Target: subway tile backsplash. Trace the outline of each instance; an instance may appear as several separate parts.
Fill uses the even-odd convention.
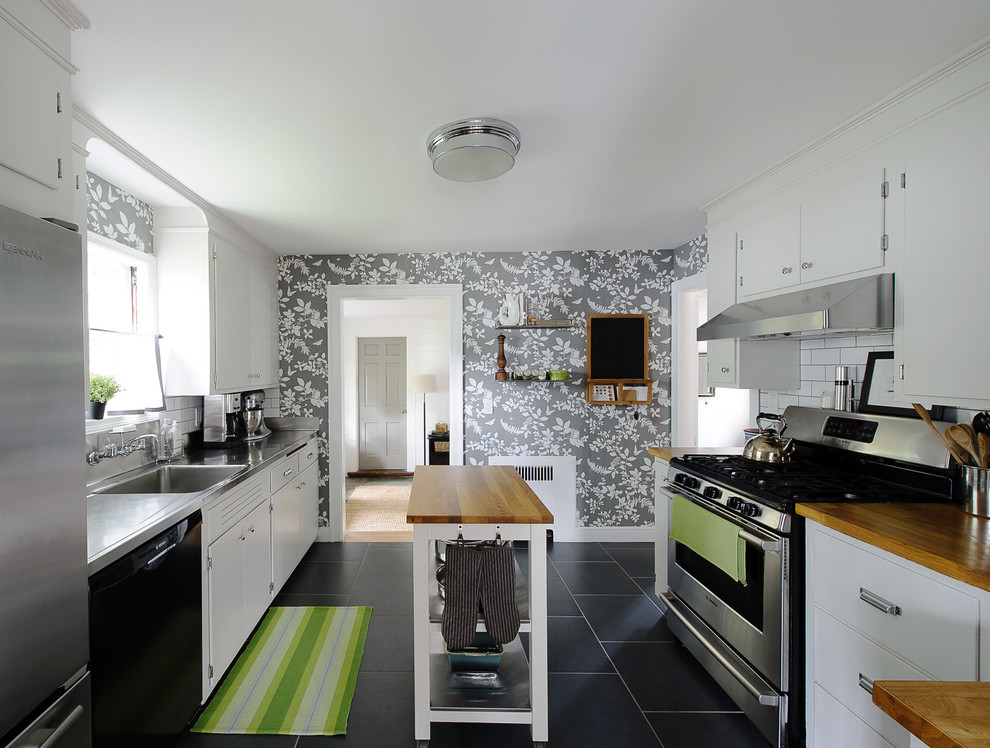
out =
[[[893,350],[892,334],[860,336],[801,341],[801,387],[795,390],[760,390],[760,407],[761,411],[778,412],[791,405],[810,407],[821,407],[822,392],[834,393],[835,367],[839,365],[847,366],[850,379],[854,384],[852,409],[857,408],[865,372],[868,353],[872,351],[886,351]]]

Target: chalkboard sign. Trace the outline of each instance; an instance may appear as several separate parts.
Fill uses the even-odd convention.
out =
[[[648,336],[649,320],[648,315],[587,315],[587,380],[648,380]]]

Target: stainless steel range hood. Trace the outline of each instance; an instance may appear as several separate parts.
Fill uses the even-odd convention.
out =
[[[797,339],[813,339],[833,336],[892,332],[894,322],[894,277],[892,272],[774,296],[731,306],[698,328],[698,340],[732,339],[755,340],[793,336]]]

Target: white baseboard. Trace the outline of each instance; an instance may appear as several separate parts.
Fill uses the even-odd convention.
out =
[[[318,527],[318,533],[317,542],[331,542],[331,535],[329,527]]]
[[[626,526],[624,527],[579,527],[576,531],[576,542],[655,542],[657,529],[652,526],[639,527]]]

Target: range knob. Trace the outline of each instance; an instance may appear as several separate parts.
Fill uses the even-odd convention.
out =
[[[735,510],[739,510],[743,504],[742,500],[738,496],[733,496],[728,498],[727,503],[726,501],[728,507]]]
[[[674,476],[673,482],[678,485],[684,486],[686,488],[693,489],[699,487],[699,480],[693,477],[683,473],[679,473]]]
[[[760,516],[762,512],[759,506],[755,504],[751,503],[744,503],[742,506],[742,512],[744,516],[755,518]]]
[[[714,486],[707,486],[703,491],[703,497],[711,499],[717,499],[721,497],[722,491],[718,488]]]

